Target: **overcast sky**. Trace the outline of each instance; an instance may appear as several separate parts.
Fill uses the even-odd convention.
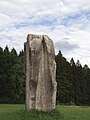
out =
[[[55,51],[61,50],[63,54],[68,60],[72,58],[72,56],[75,60],[79,59],[82,65],[83,64],[88,64],[90,67],[90,0],[0,0],[0,46],[4,48],[7,44],[10,48],[14,47],[19,52],[22,48],[23,50],[23,45],[26,40],[26,37],[28,33],[39,34],[45,34],[49,36],[53,41],[55,46]]]

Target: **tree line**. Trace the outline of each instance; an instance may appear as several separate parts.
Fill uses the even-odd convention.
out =
[[[57,102],[60,103],[65,103],[79,105],[90,105],[90,68],[86,65],[85,64],[82,68],[82,65],[81,65],[79,60],[78,59],[76,63],[75,63],[73,58],[71,58],[70,62],[67,61],[65,57],[64,58],[61,52],[61,51],[59,51],[59,52],[56,56],[57,71],[56,72],[57,88]]]
[[[18,55],[15,49],[13,48],[10,52],[8,46],[6,46],[4,50],[0,47],[0,103],[24,103],[25,99],[25,82],[24,67],[24,52],[22,51],[21,50],[19,54]]]
[[[73,58],[72,57],[69,63],[66,58],[62,55],[61,51],[59,51],[57,55],[55,57],[57,68],[56,72],[57,90],[57,103],[71,104],[80,105],[90,105],[90,69],[87,64],[82,67],[79,60],[75,63]],[[25,103],[25,80],[24,65],[25,67],[24,58],[24,52],[23,50],[19,52],[19,55],[17,52],[14,48],[11,50],[10,51],[7,45],[4,49],[0,47],[0,103]]]

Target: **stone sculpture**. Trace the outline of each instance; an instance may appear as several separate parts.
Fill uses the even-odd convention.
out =
[[[28,110],[32,109],[36,109],[44,111],[49,111],[54,109],[55,108],[56,100],[56,92],[57,88],[56,77],[56,68],[55,57],[55,53],[53,43],[51,39],[48,36],[44,35],[38,35],[28,34],[27,38],[27,42],[24,44],[25,54],[25,65],[26,83],[26,109]]]

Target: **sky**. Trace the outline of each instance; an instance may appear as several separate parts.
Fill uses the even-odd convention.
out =
[[[47,35],[53,40],[55,47],[56,55],[60,49],[63,55],[63,56],[67,58],[67,60],[69,60],[73,57],[76,62],[79,59],[82,65],[87,64],[90,68],[90,0],[0,0],[0,46],[4,48],[7,44],[10,49],[14,47],[18,52],[23,49],[23,45],[26,40],[26,38],[29,33],[34,34],[38,34],[43,35],[43,34]]]

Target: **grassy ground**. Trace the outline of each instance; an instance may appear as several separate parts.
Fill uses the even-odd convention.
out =
[[[57,109],[51,112],[42,112],[34,110],[28,112],[24,110],[24,105],[18,105],[0,104],[0,120],[90,120],[90,107],[84,107],[80,106],[82,107],[76,106],[65,106],[61,105],[60,107],[59,105],[55,108]]]

